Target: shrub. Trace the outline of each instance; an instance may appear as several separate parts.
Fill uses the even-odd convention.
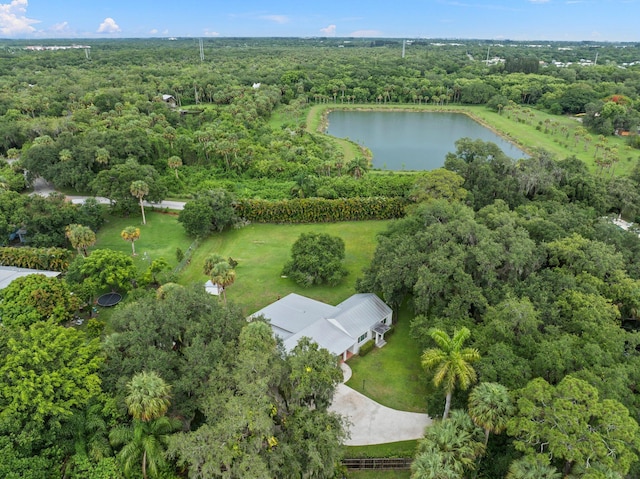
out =
[[[370,339],[361,346],[360,346],[358,355],[362,356],[366,356],[369,352],[371,352],[375,346],[375,343],[373,339]]]
[[[345,244],[341,238],[322,233],[302,233],[292,247],[292,259],[284,266],[282,274],[290,277],[298,284],[305,287],[327,283],[331,285],[337,285],[348,273],[342,262],[345,256]]]

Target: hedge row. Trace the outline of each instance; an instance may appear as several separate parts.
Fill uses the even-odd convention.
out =
[[[58,248],[10,247],[0,247],[0,265],[43,270],[47,270],[63,272],[67,269],[74,253],[68,249]]]
[[[375,343],[373,339],[371,339],[367,341],[367,342],[360,346],[358,353],[361,357],[365,356],[374,349],[375,345]]]
[[[406,199],[398,197],[391,198],[385,197],[357,197],[355,198],[327,199],[323,198],[307,198],[277,201],[257,200],[242,200],[236,204],[236,212],[238,216],[251,222],[266,223],[310,223],[367,220],[377,220],[397,218],[404,216],[404,209],[408,203]]]

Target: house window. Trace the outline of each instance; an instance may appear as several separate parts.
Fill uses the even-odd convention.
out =
[[[387,318],[385,318],[382,322],[382,324],[386,324],[387,322]]]
[[[368,333],[365,333],[358,338],[358,343],[360,343],[366,340],[368,336]]]

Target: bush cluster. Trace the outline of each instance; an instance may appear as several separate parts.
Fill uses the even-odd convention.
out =
[[[43,270],[49,270],[63,272],[68,268],[73,252],[67,249],[54,247],[48,248],[20,247],[18,248],[12,247],[0,247],[0,265]]]
[[[398,197],[391,198],[383,197],[359,197],[355,198],[344,198],[332,200],[321,198],[306,198],[271,202],[263,200],[242,200],[235,205],[237,215],[251,222],[268,223],[313,223],[342,221],[375,220],[398,218],[403,216],[408,200]]]
[[[370,339],[361,346],[358,354],[361,356],[365,356],[370,352],[372,351],[375,346],[375,343],[373,339]]]

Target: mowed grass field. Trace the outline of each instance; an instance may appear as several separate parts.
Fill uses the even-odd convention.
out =
[[[274,224],[255,224],[213,235],[202,242],[193,255],[189,264],[180,276],[180,284],[200,283],[204,284],[208,278],[203,271],[204,260],[210,253],[218,253],[225,257],[230,257],[238,262],[235,283],[227,289],[227,299],[240,305],[246,314],[250,314],[292,292],[334,305],[355,293],[355,280],[362,275],[362,270],[370,264],[377,244],[377,235],[386,229],[390,221],[363,221],[334,223],[278,225]],[[290,258],[291,247],[301,233],[324,233],[340,237],[345,241],[345,265],[350,274],[337,286],[317,286],[306,288],[299,286],[290,279],[281,277],[282,268]]]
[[[194,240],[187,236],[182,226],[177,220],[177,215],[156,212],[149,210],[145,211],[147,222],[146,226],[142,224],[142,218],[140,214],[124,218],[115,216],[109,216],[106,222],[97,235],[97,243],[90,249],[110,249],[123,252],[132,255],[131,243],[122,239],[120,233],[128,226],[134,226],[140,228],[140,237],[135,243],[136,256],[133,257],[135,264],[140,272],[145,271],[152,261],[163,257],[173,269],[177,264],[176,251],[178,247],[185,251]]]
[[[427,384],[428,379],[420,363],[421,352],[416,341],[410,335],[410,322],[413,316],[411,310],[405,305],[400,310],[397,322],[394,326],[395,331],[387,340],[387,344],[382,348],[374,348],[370,353],[363,357],[355,356],[348,361],[353,373],[347,385],[385,406],[395,409],[414,412],[426,413],[426,399],[428,395]]]

